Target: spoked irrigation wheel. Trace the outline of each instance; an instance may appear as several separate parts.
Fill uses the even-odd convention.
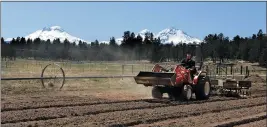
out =
[[[64,87],[65,81],[65,75],[64,71],[59,65],[54,63],[55,64],[48,64],[47,67],[46,65],[42,71],[41,77],[41,81],[44,88],[53,89],[62,89],[63,85]]]

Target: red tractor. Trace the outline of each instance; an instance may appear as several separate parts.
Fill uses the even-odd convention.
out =
[[[171,67],[170,71],[164,68],[158,64],[157,64],[153,66],[152,72],[142,72],[142,71],[135,77],[134,78],[137,84],[142,84],[145,86],[152,86],[152,97],[155,98],[160,99],[162,98],[164,93],[167,93],[170,99],[175,99],[175,100],[179,99],[185,100],[189,100],[192,98],[192,94],[195,93],[196,99],[199,100],[204,100],[209,98],[211,91],[211,86],[209,77],[207,76],[207,72],[199,69],[193,76],[190,73],[190,69],[187,69],[181,65],[175,65],[172,69]]]

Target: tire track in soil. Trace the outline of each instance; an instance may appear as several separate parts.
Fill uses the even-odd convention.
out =
[[[37,124],[41,126],[56,125],[62,125],[62,124],[66,125],[75,126],[79,125],[83,126],[88,126],[88,124],[91,124],[99,126],[130,126],[147,123],[152,123],[168,119],[174,119],[178,118],[191,116],[195,116],[207,113],[218,112],[229,110],[233,110],[238,109],[252,107],[266,105],[265,98],[255,98],[251,99],[239,100],[223,101],[200,104],[185,105],[175,106],[164,107],[149,109],[130,110],[124,111],[118,111],[106,113],[103,113],[92,115],[75,116],[64,118],[52,119],[48,120],[32,121],[16,123],[7,123],[2,125],[6,126],[11,125],[18,125],[25,126],[28,124]]]
[[[221,124],[214,126],[215,127],[224,127],[235,126],[239,125],[246,124],[253,122],[254,122],[262,120],[267,119],[267,117],[266,112],[265,112],[255,115],[244,118],[240,120],[232,121]]]
[[[85,100],[79,101],[75,100],[69,101],[69,104],[66,104],[66,101],[50,101],[51,103],[36,102],[32,103],[27,103],[9,104],[2,104],[1,108],[2,106],[1,112],[10,111],[27,110],[31,109],[48,108],[64,107],[68,107],[73,106],[71,107],[78,106],[94,105],[103,104],[111,104],[133,102],[143,102],[141,101],[147,102],[145,101],[149,102],[158,101],[155,99],[141,99],[137,100],[124,100],[120,101],[106,100],[96,100],[88,102],[83,102],[88,100]]]
[[[70,116],[78,116],[95,114],[111,112],[118,111],[122,111],[131,110],[157,108],[164,107],[181,105],[198,104],[209,102],[236,100],[238,99],[236,98],[215,98],[213,99],[200,101],[182,102],[174,102],[167,100],[164,101],[162,100],[151,99],[151,100],[134,101],[118,103],[107,103],[94,105],[90,105],[74,106],[77,108],[75,109],[72,107],[54,107],[44,108],[28,109],[24,110],[8,111],[2,112],[2,124],[9,123],[24,122],[31,121],[46,120],[53,119],[62,118]],[[85,113],[81,113],[78,109],[85,109],[90,111]],[[19,118],[15,120],[11,120],[15,118],[13,117],[7,117],[14,114],[17,114],[14,116]],[[39,113],[44,113],[45,111],[47,116],[40,116],[43,115]],[[103,108],[96,108],[96,106],[101,107]],[[4,120],[6,119],[10,120],[8,121]],[[110,108],[105,108],[107,107],[112,107]],[[64,112],[64,111],[68,111],[69,112]],[[29,117],[31,118],[27,118],[27,116]],[[34,112],[34,114],[31,113]],[[32,117],[35,116],[37,117]]]
[[[256,114],[261,113],[266,111],[266,106],[264,105],[262,106],[257,106],[249,108],[244,108],[233,110],[227,111],[223,111],[216,113],[210,113],[204,114],[197,116],[188,117],[175,119],[169,120],[165,120],[157,122],[150,124],[141,124],[134,127],[161,127],[180,126],[190,127],[194,126],[213,127],[223,122],[236,119],[239,119],[243,117],[250,116],[253,114]]]
[[[47,104],[44,106],[48,106],[52,104],[56,103],[55,105],[61,104],[61,105],[67,102],[67,103],[80,102],[96,102],[105,101],[109,102],[109,101],[104,99],[92,97],[87,97],[69,96],[71,97],[65,96],[55,96],[57,97],[52,96],[38,97],[40,96],[34,97],[20,97],[18,96],[15,100],[14,97],[10,98],[0,98],[5,100],[3,101],[2,99],[1,104],[1,106],[3,111],[7,110],[8,112],[9,108],[11,110],[16,110],[16,108],[11,108],[13,107],[17,107],[17,109],[20,109],[29,108],[32,106],[38,107],[38,105],[43,106],[40,104]]]
[[[217,109],[215,110],[201,112],[197,112],[191,113],[184,115],[178,116],[174,116],[162,118],[154,119],[139,121],[131,122],[123,124],[114,124],[110,126],[132,126],[145,123],[150,124],[155,122],[162,121],[168,119],[175,119],[184,117],[188,117],[197,116],[209,113],[217,113],[223,111],[219,109]],[[263,104],[257,104],[249,106],[244,106],[236,107],[222,110],[224,111],[228,111],[237,109],[248,108],[253,108],[251,107],[266,105],[266,103],[261,103]],[[217,126],[220,127],[228,127],[227,125],[225,126]],[[266,118],[266,117],[267,116],[263,117]],[[229,125],[231,125],[230,123]]]
[[[26,110],[2,112],[1,117],[2,115],[2,119],[1,124],[12,123],[23,122],[32,121],[47,120],[60,118],[64,118],[70,116],[76,116],[93,115],[101,113],[104,113],[118,111],[134,110],[141,109],[145,109],[163,107],[172,106],[170,105],[159,103],[155,103],[135,102],[130,102],[128,103],[107,104],[92,105],[86,106],[68,107],[63,107],[43,109],[44,108]]]
[[[265,119],[263,120],[257,121],[249,123],[236,126],[233,127],[263,127],[267,126],[267,120]]]
[[[27,103],[9,104],[2,104],[1,107],[1,112],[10,111],[26,110],[30,109],[49,108],[64,107],[68,107],[73,106],[71,107],[78,106],[94,105],[103,104],[111,104],[133,102],[142,102],[159,103],[174,104],[178,103],[174,101],[170,101],[167,99],[162,100],[152,99],[140,99],[136,100],[123,100],[119,101],[113,100],[97,100],[89,102],[81,102],[74,100],[68,104],[66,104],[66,101],[56,101],[49,103],[35,102],[37,103]],[[199,101],[193,100],[190,102],[186,102],[189,103],[201,103],[210,102],[228,100],[232,100],[241,99],[243,98],[228,97],[213,96],[211,99],[203,101]],[[267,96],[263,94],[260,94],[260,95],[249,97],[251,98],[255,98]],[[182,103],[187,103],[185,102],[179,102]]]

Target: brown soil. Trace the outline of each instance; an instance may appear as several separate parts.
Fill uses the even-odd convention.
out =
[[[256,107],[243,108],[234,110],[224,111],[217,113],[209,113],[197,116],[195,116],[183,118],[162,121],[151,124],[146,124],[138,125],[135,127],[139,127],[158,126],[206,126],[204,127],[211,126],[215,126],[219,124],[221,123],[219,122],[227,122],[233,120],[238,120],[243,117],[248,116],[252,114],[257,114],[266,111],[266,106],[254,106]]]
[[[259,74],[253,74],[255,75],[251,75],[244,79],[246,81],[252,81],[252,83],[256,83],[257,84],[262,83],[266,83],[266,80],[258,75]]]
[[[265,112],[266,110],[266,106],[264,111],[263,109],[261,113],[257,113],[251,112],[251,114],[237,118],[230,119],[222,122],[212,124],[212,126],[217,126],[215,127],[222,126],[229,126],[240,125],[256,121],[262,120],[267,118],[266,112]]]
[[[2,111],[1,114],[2,121],[2,126],[25,126],[38,124],[36,125],[40,126],[60,126],[64,125],[71,126],[101,126],[124,125],[128,126],[148,123],[152,123],[168,119],[174,119],[186,117],[197,116],[208,113],[212,112],[217,113],[224,111],[228,111],[252,107],[257,107],[266,105],[266,97],[254,97],[256,98],[221,101],[213,101],[200,103],[178,104],[171,102],[165,101],[161,102],[155,100],[135,102],[130,101],[130,102],[115,103],[109,104],[101,104],[80,106],[64,107],[57,107],[33,109],[24,110],[8,111]]]
[[[256,121],[257,122],[252,122],[250,123],[237,126],[234,127],[266,127],[267,125],[266,123],[267,121],[265,118],[264,120]]]

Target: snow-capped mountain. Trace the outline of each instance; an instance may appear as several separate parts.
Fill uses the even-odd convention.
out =
[[[4,42],[8,43],[12,41],[13,38],[8,38],[4,39]]]
[[[86,42],[88,42],[84,40],[77,37],[75,37],[71,35],[65,31],[59,26],[54,26],[50,27],[46,27],[41,30],[37,30],[36,32],[32,33],[24,38],[28,39],[29,38],[33,40],[34,39],[38,38],[38,37],[42,40],[46,40],[50,39],[52,41],[55,39],[60,39],[61,43],[62,42],[66,39],[70,41],[71,42],[75,42],[77,44],[80,42],[78,41]]]
[[[200,39],[193,37],[189,35],[181,30],[177,29],[173,27],[169,27],[161,31],[156,34],[147,29],[142,30],[136,34],[136,36],[140,35],[143,39],[144,40],[146,32],[147,33],[153,33],[155,39],[159,37],[161,39],[161,43],[165,44],[173,42],[173,44],[186,43],[191,43],[195,42],[196,43],[200,43],[201,41]],[[116,41],[120,45],[123,39],[123,38],[117,38]]]
[[[160,38],[162,43],[169,43],[174,42],[172,43],[177,44],[181,42],[184,43],[191,43],[195,42],[196,43],[200,43],[201,41],[200,39],[193,37],[189,35],[181,30],[177,29],[173,27],[171,27],[166,29],[165,29],[161,31],[157,34],[156,35],[155,37]]]
[[[116,41],[116,43],[120,45],[122,43],[123,39],[124,38],[117,38]]]
[[[154,36],[156,34],[147,29],[143,29],[145,30],[140,30],[142,31],[138,32],[136,36],[139,35],[144,39],[145,38],[145,34],[148,33],[153,33]]]
[[[59,38],[62,43],[65,39],[66,39],[70,41],[71,42],[75,42],[77,45],[80,41],[88,43],[92,42],[90,41],[86,41],[77,37],[71,35],[65,31],[59,26],[54,26],[50,27],[46,27],[41,30],[38,30],[32,33],[25,37],[27,39],[29,38],[33,40],[39,37],[42,40],[46,40],[50,39],[51,41],[55,39]],[[189,35],[181,30],[177,29],[173,27],[169,27],[157,33],[154,33],[152,32],[154,36],[154,38],[160,38],[162,43],[164,44],[173,42],[173,44],[177,44],[181,42],[184,43],[194,43],[192,42],[200,43],[201,41],[200,39],[193,37]],[[150,34],[151,32],[151,31],[147,29],[145,29],[138,32],[137,31],[136,36],[140,35],[143,39],[145,38],[145,34],[149,32]],[[116,38],[116,43],[120,45],[123,40],[123,38],[119,37],[121,38]],[[99,43],[109,43],[109,39],[108,41],[99,41]],[[9,38],[4,41],[11,41],[12,38]]]
[[[146,32],[147,33],[151,33],[151,31],[147,29],[145,29],[139,32],[135,35],[137,37],[139,34],[143,39],[144,40]],[[116,43],[120,45],[122,43],[123,39],[124,38],[116,38]],[[106,42],[110,42],[108,41],[103,41]],[[154,34],[154,33],[153,32],[153,34]]]

